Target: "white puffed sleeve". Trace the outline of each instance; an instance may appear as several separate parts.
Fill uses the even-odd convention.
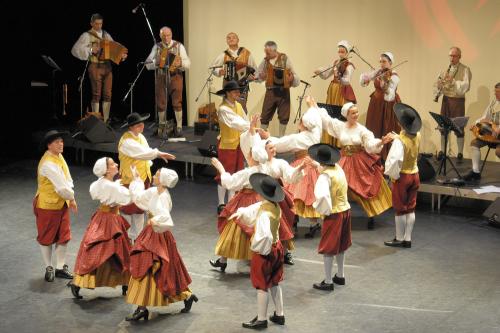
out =
[[[40,168],[40,174],[48,179],[52,183],[57,194],[65,200],[74,200],[73,182],[71,178],[67,179],[61,167],[54,163],[50,162],[44,162]]]
[[[152,49],[147,59],[146,58],[146,63],[145,65],[148,70],[152,70],[156,69],[158,65],[157,62],[157,58],[158,48],[157,44],[155,44]]]
[[[158,191],[155,187],[150,188],[146,190],[145,189],[143,181],[140,179],[135,179],[130,183],[129,188],[132,200],[140,209],[145,210],[149,210],[149,204],[152,197],[154,193],[153,191]]]
[[[71,54],[75,57],[81,60],[86,61],[89,57],[91,53],[90,35],[86,32],[85,32],[83,33],[82,33],[77,41],[73,46],[71,50]]]
[[[393,74],[390,79],[388,83],[387,89],[385,91],[384,96],[384,100],[390,102],[394,100],[396,95],[396,90],[400,80],[399,76]]]
[[[400,139],[396,137],[393,141],[386,160],[385,165],[385,170],[384,174],[388,176],[392,179],[395,180],[399,179],[403,161],[404,157],[404,147]]]
[[[120,180],[113,182],[104,178],[100,178],[100,179],[92,183],[89,190],[92,200],[99,200],[102,204],[110,206],[127,205],[131,202],[132,198],[129,189],[128,189],[120,184]]]
[[[249,178],[251,174],[258,172],[258,167],[254,166],[255,167],[249,167],[232,174],[227,173],[229,172],[224,172],[221,176],[220,181],[221,179],[221,185],[228,190],[233,191],[241,190],[243,188],[249,185]]]
[[[239,216],[239,220],[245,224],[251,226],[255,225],[258,212],[262,204],[262,201],[261,201],[246,207],[242,207],[238,208],[237,213]]]
[[[373,154],[379,154],[383,147],[383,145],[380,145],[381,141],[381,139],[375,138],[373,133],[365,127],[363,126],[360,131],[361,140],[364,148],[368,153]]]
[[[267,255],[271,252],[273,240],[273,237],[270,226],[270,220],[267,212],[263,212],[259,215],[255,225],[255,231],[251,242],[250,249],[254,252],[258,253],[262,255]]]
[[[162,233],[170,229],[174,224],[170,213],[171,205],[171,199],[169,193],[166,191],[159,195],[158,201],[155,206],[154,217],[150,219],[152,223],[151,224],[154,231],[158,233]]]
[[[467,67],[464,72],[464,76],[463,80],[457,81],[459,80],[453,80],[452,84],[454,84],[457,95],[464,96],[466,92],[468,92],[470,88],[470,82],[472,75],[470,69]]]
[[[351,64],[349,64],[346,69],[342,77],[340,77],[340,83],[343,85],[350,85],[351,77],[354,70],[354,66]]]
[[[143,160],[153,160],[157,158],[160,152],[157,148],[152,149],[152,148],[143,145],[136,141],[132,139],[125,139],[119,148],[120,152],[134,159]]]
[[[320,174],[316,182],[314,190],[315,200],[313,204],[313,208],[320,214],[326,216],[330,215],[332,212],[332,200],[330,192],[331,181],[329,176],[325,174]]]
[[[220,120],[229,127],[238,131],[241,132],[247,131],[250,127],[250,122],[246,119],[240,116],[234,112],[229,108],[223,105],[218,109],[217,113]]]
[[[303,177],[304,175],[304,170],[299,170],[299,166],[295,167],[290,166],[288,162],[282,159],[279,159],[273,158],[272,163],[275,163],[278,167],[281,173],[281,177],[282,177],[285,183],[292,184],[299,182]]]

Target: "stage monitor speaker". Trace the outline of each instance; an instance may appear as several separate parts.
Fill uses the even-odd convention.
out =
[[[206,130],[203,135],[201,140],[198,146],[198,150],[200,154],[206,157],[217,157],[217,138],[219,134],[219,132],[218,131]]]
[[[427,157],[423,154],[419,154],[418,160],[417,163],[419,171],[419,175],[420,181],[425,181],[430,180],[434,178],[436,174],[436,172],[431,162],[430,162],[428,157]]]
[[[79,121],[78,125],[80,130],[90,142],[95,143],[112,143],[118,141],[118,136],[111,127],[107,125],[100,119],[93,115],[89,115]]]
[[[487,218],[490,223],[491,224],[495,226],[500,227],[500,197],[499,197],[484,211],[483,216]]]

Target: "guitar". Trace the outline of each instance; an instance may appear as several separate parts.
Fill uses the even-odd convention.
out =
[[[498,125],[490,121],[480,122],[475,124],[471,129],[475,137],[483,141],[490,143],[500,144],[500,135],[496,135],[495,133],[498,133]]]

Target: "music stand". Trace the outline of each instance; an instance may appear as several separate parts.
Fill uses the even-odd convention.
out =
[[[326,110],[328,114],[331,118],[335,118],[344,121],[346,121],[346,118],[342,116],[341,111],[342,107],[337,105],[333,105],[324,103],[317,103],[318,105],[318,107],[326,109]]]
[[[41,56],[43,60],[52,70],[50,89],[51,89],[51,106],[53,114],[52,113],[52,118],[57,119],[56,93],[55,84],[56,86],[56,72],[61,71],[62,73],[62,69],[55,62],[50,56],[44,55],[42,54]]]
[[[441,132],[445,139],[444,149],[444,158],[440,161],[440,165],[438,171],[438,176],[442,174],[445,178],[447,173],[446,167],[448,161],[456,173],[458,177],[458,179],[462,179],[462,177],[451,160],[447,153],[448,149],[448,137],[450,132],[452,131],[459,136],[463,134],[463,132],[451,119],[447,117],[433,112],[429,112],[430,114],[438,124],[438,128]],[[454,183],[459,184],[457,182],[450,181],[446,179],[441,183]]]

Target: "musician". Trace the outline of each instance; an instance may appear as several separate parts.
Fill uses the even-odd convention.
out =
[[[399,75],[391,69],[394,62],[394,55],[390,52],[385,52],[380,55],[380,69],[367,73],[362,73],[360,82],[363,87],[366,87],[370,81],[374,82],[375,91],[370,96],[370,101],[367,112],[366,127],[373,133],[375,137],[380,138],[392,131],[399,132],[400,127],[393,113],[393,105],[401,101],[397,92],[397,88],[400,81]],[[383,160],[386,158],[390,145],[385,145],[380,153]]]
[[[99,113],[100,102],[102,97],[102,107],[103,119],[106,123],[109,118],[111,102],[112,86],[112,66],[110,60],[101,60],[100,58],[102,51],[100,44],[101,40],[107,40],[114,41],[109,33],[102,29],[103,23],[103,16],[95,12],[91,17],[90,23],[91,29],[81,34],[79,38],[72,48],[71,52],[73,56],[84,61],[89,61],[88,72],[91,85],[92,95],[91,106],[92,112]],[[122,60],[126,60],[127,54],[122,54]]]
[[[484,141],[478,138],[476,138],[471,141],[472,166],[472,170],[466,175],[464,177],[465,180],[478,180],[481,178],[480,169],[481,155],[480,148],[481,148],[487,145],[491,147],[496,147],[495,152],[496,156],[500,158],[500,145]],[[477,123],[486,122],[490,122],[496,125],[496,129],[497,130],[493,129],[493,136],[498,138],[500,134],[500,81],[495,86],[495,97],[492,101],[487,107],[482,117],[475,122]],[[475,125],[470,127],[472,129]]]
[[[168,97],[170,97],[176,120],[176,126],[175,137],[182,137],[182,113],[183,77],[182,73],[189,68],[191,63],[183,44],[172,39],[172,32],[171,28],[165,26],[160,29],[160,34],[161,42],[154,45],[151,52],[146,61],[146,68],[149,70],[156,70],[155,92],[157,109],[159,122],[158,134],[162,136],[166,125],[166,114]]]
[[[439,75],[436,85],[438,90],[443,94],[441,109],[441,115],[451,118],[460,117],[464,117],[465,113],[465,94],[470,90],[470,83],[472,76],[470,69],[460,62],[461,56],[461,49],[455,46],[450,48],[449,55],[450,63],[447,70]],[[457,158],[461,161],[463,157],[464,139],[464,135],[458,135],[455,133],[457,136],[457,141],[458,151]],[[443,133],[441,136],[441,150],[438,155],[438,159],[444,158],[445,140]]]
[[[67,279],[74,278],[65,262],[67,245],[71,238],[70,219],[69,208],[76,214],[77,210],[77,204],[74,196],[73,181],[68,167],[62,154],[64,147],[63,137],[66,133],[55,130],[48,131],[42,140],[41,147],[46,150],[39,163],[37,173],[38,188],[33,202],[33,206],[38,234],[37,238],[46,267],[45,280],[52,283],[55,277]],[[56,266],[55,273],[52,264],[52,255],[53,245],[55,245]]]
[[[246,105],[248,94],[247,82],[244,82],[246,77],[250,81],[254,79],[254,77],[251,73],[256,71],[257,67],[256,63],[251,53],[248,49],[239,46],[239,38],[237,34],[231,31],[226,37],[228,48],[217,57],[212,64],[213,70],[213,74],[218,77],[223,77],[223,85],[229,81],[234,80],[239,83],[240,87],[244,88],[240,96],[239,102],[246,111]]]
[[[335,105],[341,108],[345,103],[349,102],[356,103],[356,98],[351,85],[351,77],[355,67],[348,59],[349,52],[351,51],[352,47],[347,40],[342,40],[337,43],[338,49],[337,51],[339,58],[334,61],[332,67],[327,70],[320,68],[314,71],[316,75],[325,80],[333,76],[333,78],[328,88],[327,93],[326,104]],[[321,142],[334,145],[334,138],[328,134],[324,129]]]
[[[266,56],[260,64],[257,70],[257,78],[261,81],[265,80],[266,90],[261,116],[261,128],[266,131],[277,109],[280,124],[279,127],[279,137],[285,134],[290,114],[290,87],[297,87],[300,83],[300,79],[294,70],[290,58],[284,53],[277,52],[277,44],[273,41],[269,41],[265,43],[264,51]]]

